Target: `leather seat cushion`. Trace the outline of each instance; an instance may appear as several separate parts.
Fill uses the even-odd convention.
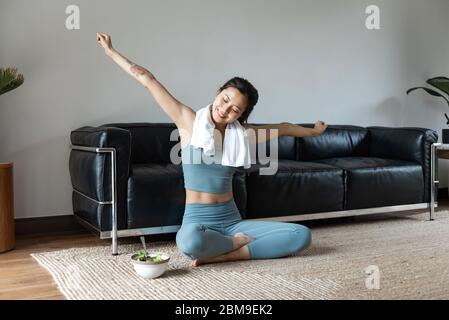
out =
[[[423,202],[424,192],[423,167],[417,163],[400,160],[370,157],[344,157],[342,158],[336,158],[317,160],[318,162],[345,169],[345,178],[347,182],[347,187],[345,201],[345,210],[355,209],[418,203]]]
[[[280,160],[278,163],[278,171],[273,175],[261,175],[259,171],[262,165],[254,165],[248,170],[247,181],[247,191],[248,195],[247,210],[247,218],[256,218],[271,217],[331,211],[338,210],[342,210],[343,206],[344,185],[343,182],[343,169],[321,163],[285,160]]]

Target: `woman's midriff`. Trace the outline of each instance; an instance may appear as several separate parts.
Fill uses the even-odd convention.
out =
[[[215,194],[186,189],[186,203],[199,203],[208,204],[223,203],[228,201],[233,198],[233,193],[232,191],[224,193],[219,194]]]

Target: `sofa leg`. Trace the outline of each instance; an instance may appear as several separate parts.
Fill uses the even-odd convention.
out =
[[[118,250],[117,239],[113,238],[112,239],[112,254],[113,256],[117,256],[118,254]]]
[[[438,178],[435,170],[437,169],[437,164],[438,166],[436,154],[438,146],[442,144],[440,143],[433,143],[431,146],[431,160],[430,162],[431,170],[430,179],[431,177],[430,186],[430,214],[429,221],[433,221],[434,219],[435,200],[437,195],[436,191],[437,191],[436,185],[434,185],[439,183],[438,179],[437,181],[436,179]]]
[[[432,201],[430,205],[430,210],[429,221],[433,221],[434,219],[434,202]]]
[[[116,152],[114,148],[111,148],[111,180],[112,184],[111,188],[112,192],[112,229],[112,255],[118,255],[118,245],[117,241],[118,239],[118,232],[117,209],[117,187],[116,174],[117,170],[116,165]]]

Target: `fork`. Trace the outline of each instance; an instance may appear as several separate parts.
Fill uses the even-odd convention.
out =
[[[145,257],[146,258],[148,258],[148,255],[145,242],[145,237],[143,236],[141,236],[140,239],[144,249]]]

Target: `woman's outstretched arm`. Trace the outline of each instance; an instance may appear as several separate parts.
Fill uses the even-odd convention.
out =
[[[170,118],[176,124],[178,128],[187,126],[194,117],[195,113],[191,108],[186,106],[180,102],[168,92],[168,91],[155,77],[150,71],[132,62],[125,57],[113,48],[111,38],[108,34],[99,33],[97,36],[97,43],[104,49],[106,54],[125,71],[143,85],[147,89],[148,89],[156,101]]]
[[[246,124],[242,125],[247,129],[253,130],[254,135],[252,134],[249,135],[249,139],[250,143],[258,143],[269,140],[277,138],[281,136],[308,137],[312,137],[321,135],[326,129],[327,125],[322,121],[317,121],[314,126],[314,128],[308,128],[290,123],[286,122],[283,122],[279,124],[257,125]],[[265,134],[261,134],[260,131],[265,131]],[[274,129],[276,130],[269,130]]]
[[[327,126],[323,121],[318,121],[314,124],[314,128],[308,128],[290,123],[284,122],[286,123],[281,123],[284,125],[284,129],[282,133],[282,135],[299,137],[313,137],[321,135],[325,130],[326,130]]]

